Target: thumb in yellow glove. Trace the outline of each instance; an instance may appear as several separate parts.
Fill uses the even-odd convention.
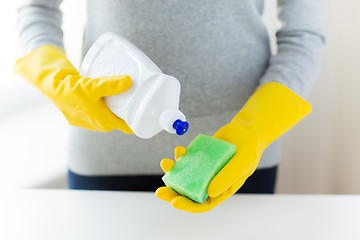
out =
[[[213,178],[208,187],[208,199],[202,204],[197,203],[177,193],[173,190],[167,187],[161,187],[156,192],[156,196],[165,201],[170,202],[173,207],[182,210],[194,213],[199,213],[208,211],[215,207],[235,193],[244,183],[246,180],[256,169],[263,152],[271,143],[290,129],[311,112],[311,105],[282,84],[271,82],[260,86],[230,123],[219,129],[213,136],[236,145],[236,152],[233,157],[217,175]],[[162,169],[166,172],[172,168],[174,162],[169,159],[163,159],[161,163]],[[175,160],[186,152],[185,148],[179,146],[175,150]]]
[[[15,73],[16,73],[28,81],[37,88],[50,99],[65,116],[71,125],[98,131],[109,131],[116,129],[120,130],[128,134],[133,133],[126,123],[111,112],[104,102],[103,97],[122,93],[129,89],[131,85],[131,78],[128,76],[115,76],[96,78],[93,79],[80,76],[77,71],[67,59],[63,50],[51,45],[45,45],[34,50],[24,57],[16,61],[14,68]]]

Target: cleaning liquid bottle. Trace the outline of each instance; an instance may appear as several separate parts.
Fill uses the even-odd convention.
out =
[[[83,61],[80,72],[82,76],[93,78],[118,75],[129,75],[132,80],[132,86],[124,93],[117,95],[105,97],[104,99],[107,105],[114,114],[123,119],[138,137],[146,139],[152,137],[164,129],[168,132],[182,135],[188,130],[189,125],[186,121],[185,115],[179,110],[180,88],[180,82],[175,78],[165,74],[140,50],[127,40],[120,36],[113,33],[105,33],[91,46]]]

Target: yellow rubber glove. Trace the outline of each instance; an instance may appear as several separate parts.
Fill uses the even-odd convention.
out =
[[[34,50],[24,57],[16,61],[14,68],[15,72],[36,87],[51,100],[64,115],[71,125],[98,131],[110,131],[114,129],[118,129],[128,134],[133,133],[124,120],[121,119],[114,115],[104,102],[103,97],[122,93],[129,89],[132,83],[130,76],[115,76],[96,78],[93,79],[80,76],[77,71],[67,59],[63,50],[51,45],[45,45]]]
[[[156,196],[165,201],[170,202],[173,207],[182,210],[194,213],[199,213],[208,211],[215,207],[235,193],[244,183],[246,180],[256,169],[263,152],[271,143],[290,129],[311,112],[311,105],[282,84],[273,82],[260,86],[230,123],[219,129],[213,136],[236,145],[236,152],[233,157],[217,175],[213,178],[208,187],[208,199],[202,204],[197,203],[179,194],[167,187],[161,187],[156,192]],[[161,163],[162,169],[166,172],[170,170],[175,163],[169,159],[163,159]],[[175,150],[175,160],[186,152],[184,147],[179,146]]]

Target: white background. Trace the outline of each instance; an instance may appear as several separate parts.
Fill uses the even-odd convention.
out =
[[[327,40],[321,72],[309,99],[313,106],[313,113],[305,120],[283,137],[283,158],[281,163],[277,189],[278,193],[360,193],[360,143],[359,139],[360,133],[360,68],[359,64],[360,48],[360,0],[325,0],[325,28]],[[33,87],[12,72],[13,63],[21,56],[16,37],[16,1],[5,1],[0,9],[0,26],[2,31],[0,44],[0,188],[25,187],[65,187],[67,130],[67,122],[52,104]],[[64,39],[68,57],[75,66],[79,67],[83,27],[86,20],[84,0],[71,1],[65,0],[62,6],[64,13]],[[273,0],[268,0],[264,18],[269,27],[269,31],[272,36],[278,24],[274,17],[276,13]]]

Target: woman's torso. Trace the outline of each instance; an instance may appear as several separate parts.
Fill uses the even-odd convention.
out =
[[[172,148],[177,145],[187,145],[191,139],[199,133],[212,134],[231,119],[255,90],[267,66],[270,55],[269,41],[266,29],[261,18],[263,0],[197,1],[157,0],[153,1],[141,0],[92,0],[87,3],[88,18],[84,38],[84,55],[97,37],[106,32],[113,32],[121,35],[133,43],[152,59],[164,73],[175,76],[181,82],[181,90],[180,109],[186,115],[191,127],[188,137],[181,138],[161,132],[157,137],[146,142],[134,136],[128,136],[116,131],[109,133],[98,133],[74,128],[73,133],[72,149],[76,150],[76,145],[88,153],[82,156],[78,154],[73,155],[70,151],[70,165],[73,171],[85,174],[97,174],[127,174],[160,172],[159,163],[162,157],[172,157]],[[270,161],[276,161],[277,157],[269,156]],[[96,150],[104,153],[95,155]],[[141,159],[141,155],[147,156],[145,160]]]

